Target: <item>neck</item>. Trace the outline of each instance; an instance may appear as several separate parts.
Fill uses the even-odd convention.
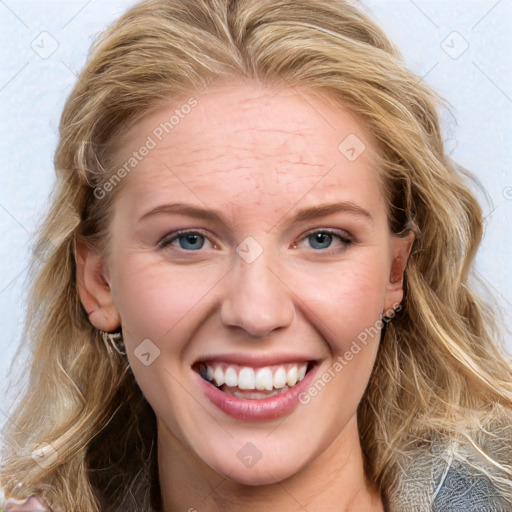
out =
[[[304,509],[313,512],[329,510],[337,512],[385,512],[378,489],[367,481],[364,474],[362,454],[357,429],[357,421],[355,417],[347,425],[343,435],[296,473],[286,479],[263,485],[244,485],[218,473],[205,464],[177,439],[162,422],[158,421],[158,448],[159,476],[163,507],[163,512],[236,512],[242,509],[247,512],[261,512],[271,510],[289,512]]]

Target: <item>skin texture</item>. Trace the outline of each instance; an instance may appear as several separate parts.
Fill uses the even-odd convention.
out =
[[[380,341],[375,335],[309,404],[301,404],[283,419],[251,424],[228,416],[209,401],[198,388],[192,365],[198,357],[216,354],[301,354],[318,361],[318,377],[328,370],[366,328],[371,327],[402,300],[402,278],[413,237],[399,238],[390,233],[380,179],[372,156],[375,143],[358,117],[313,93],[285,87],[270,89],[254,82],[217,86],[197,97],[197,104],[121,183],[114,205],[108,258],[104,258],[80,244],[77,252],[79,292],[93,325],[108,332],[122,325],[128,357],[138,383],[158,417],[159,470],[165,510],[232,511],[236,510],[383,511],[379,492],[365,479],[355,411],[368,383]],[[168,120],[178,106],[175,101],[135,123],[125,138],[117,161],[120,167],[162,121]],[[158,206],[175,201],[221,212],[226,224],[182,215],[161,213],[140,218]],[[366,211],[369,215],[345,211],[301,222],[292,221],[296,212],[303,207],[343,201]],[[183,237],[162,248],[157,245],[165,236],[180,229],[200,230],[202,248],[193,250]],[[353,162],[337,146],[352,133],[367,147]],[[148,367],[134,355],[138,345],[148,338],[161,352]],[[238,255],[235,248],[251,236],[263,252],[251,263]],[[249,468],[236,455],[248,443],[252,443],[262,458]],[[310,234],[324,229],[336,230],[349,244],[335,235],[320,243]]]

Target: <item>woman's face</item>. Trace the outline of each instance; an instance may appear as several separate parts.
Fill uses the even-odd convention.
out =
[[[371,375],[379,343],[380,316],[398,304],[402,297],[401,277],[411,242],[392,235],[388,227],[385,202],[373,156],[374,141],[356,116],[307,92],[285,87],[271,91],[255,83],[233,86],[218,86],[191,100],[158,109],[132,127],[116,160],[119,168],[129,169],[115,200],[111,228],[110,253],[103,268],[111,303],[108,316],[122,325],[128,357],[137,382],[158,417],[159,441],[184,464],[215,471],[241,483],[258,484],[284,479],[314,464],[358,448],[356,410]],[[116,327],[99,322],[106,331]]]

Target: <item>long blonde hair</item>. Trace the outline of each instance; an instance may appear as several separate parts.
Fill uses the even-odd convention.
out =
[[[389,205],[389,223],[395,233],[415,232],[416,239],[406,272],[406,292],[401,312],[386,325],[373,374],[357,413],[367,477],[378,484],[386,497],[396,487],[399,474],[434,440],[466,442],[498,471],[490,475],[499,489],[506,489],[512,470],[501,448],[493,451],[493,443],[511,437],[512,384],[510,360],[501,347],[492,309],[473,291],[472,263],[482,236],[483,214],[461,171],[444,151],[438,113],[443,102],[417,77],[406,69],[399,53],[376,24],[356,6],[345,0],[147,0],[130,9],[97,40],[63,111],[55,163],[57,179],[51,205],[41,227],[31,268],[31,286],[23,341],[33,352],[29,370],[29,386],[4,430],[5,442],[0,481],[7,496],[22,497],[32,492],[43,494],[57,511],[96,512],[100,510],[149,511],[152,495],[158,494],[155,416],[137,385],[127,361],[102,340],[81,305],[77,291],[74,245],[79,237],[99,250],[106,250],[109,216],[115,193],[100,198],[93,193],[114,175],[113,157],[125,131],[146,113],[177,97],[199,94],[218,78],[253,79],[269,85],[275,83],[307,88],[359,112],[378,142],[379,164]],[[57,451],[43,468],[31,455],[34,448]]]

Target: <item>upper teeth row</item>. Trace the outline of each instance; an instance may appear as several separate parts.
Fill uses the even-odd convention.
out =
[[[238,386],[239,389],[258,390],[271,390],[274,388],[279,389],[287,385],[291,387],[304,378],[307,370],[307,363],[300,363],[269,367],[263,367],[256,369],[249,367],[237,367],[233,365],[229,365],[224,368],[222,364],[207,363],[202,365],[201,372],[208,380],[213,381],[219,387],[224,384],[230,387],[234,387]]]

